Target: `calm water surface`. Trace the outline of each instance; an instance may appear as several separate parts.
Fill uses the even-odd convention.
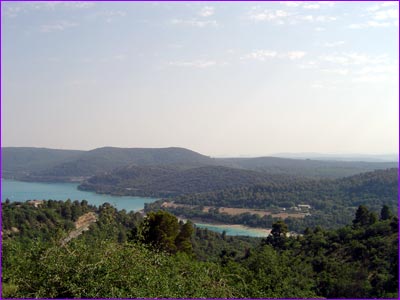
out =
[[[120,210],[124,209],[127,211],[137,211],[143,209],[145,203],[151,203],[157,200],[157,198],[151,198],[120,196],[114,196],[98,194],[86,191],[81,191],[77,189],[78,184],[74,183],[49,183],[23,182],[11,180],[7,180],[1,179],[1,201],[5,201],[7,198],[13,201],[40,200],[64,200],[71,199],[72,201],[77,200],[87,200],[89,204],[99,206],[106,202],[111,204]],[[227,235],[239,235],[260,237],[266,235],[256,230],[244,228],[232,228],[228,225],[196,224],[196,226],[203,228],[208,228],[209,230],[222,233],[224,230]]]
[[[196,226],[200,228],[205,228],[215,232],[222,233],[224,230],[226,233],[226,235],[236,236],[237,235],[241,236],[262,237],[266,237],[268,233],[262,232],[260,232],[260,231],[256,229],[244,228],[233,228],[228,225],[218,225],[199,223],[195,223]]]
[[[87,200],[89,204],[99,206],[106,202],[111,204],[120,210],[124,209],[128,211],[137,211],[143,209],[145,203],[151,203],[157,200],[156,198],[131,197],[125,196],[123,197],[98,194],[86,191],[81,191],[77,189],[78,184],[74,183],[46,183],[24,182],[9,180],[2,180],[1,200],[4,201],[8,198],[12,201],[41,200],[64,200],[71,199],[72,201],[77,200]]]

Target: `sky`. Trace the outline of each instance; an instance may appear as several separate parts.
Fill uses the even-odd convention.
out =
[[[398,152],[399,96],[399,2],[185,2],[1,2],[1,7],[1,103],[2,146],[22,146],[88,150],[104,146],[127,147],[184,147],[210,156],[255,156],[286,152],[311,152],[345,154],[357,153],[380,154]]]

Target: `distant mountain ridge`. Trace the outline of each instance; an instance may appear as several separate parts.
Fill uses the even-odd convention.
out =
[[[354,161],[375,162],[399,162],[399,155],[394,153],[390,154],[334,154],[312,153],[278,153],[271,156],[284,158],[303,159],[323,160],[342,161]]]
[[[373,170],[397,167],[397,163],[391,162],[365,162],[325,161],[268,157],[244,158],[213,158],[188,149],[175,147],[165,148],[127,148],[105,147],[88,151],[48,149],[44,148],[6,147],[2,149],[2,177],[28,181],[67,182],[74,181],[82,182],[93,176],[101,175],[106,173],[121,172],[120,168],[135,167],[144,167],[140,169],[144,174],[152,171],[144,169],[151,167],[165,167],[170,173],[173,168],[183,170],[196,169],[200,171],[199,167],[227,167],[231,173],[237,174],[241,171],[255,171],[258,177],[262,178],[264,173],[269,174],[277,174],[295,176],[303,176],[313,178],[336,178],[353,175]],[[223,172],[219,169],[213,169],[216,173],[228,179],[228,172]],[[250,173],[242,172],[243,179],[247,177]],[[217,182],[220,178],[214,178]]]
[[[196,166],[214,164],[214,160],[208,157],[187,149],[174,147],[168,148],[125,148],[105,147],[87,151],[63,150],[36,148],[27,148],[9,147],[7,148],[2,148],[2,154],[3,176],[22,180],[39,181],[70,181],[71,178],[83,178],[92,176],[99,173],[111,171],[111,170],[131,164],[135,164],[140,166],[151,165],[177,165]]]
[[[341,161],[319,160],[270,157],[257,157],[253,158],[221,158],[217,159],[219,164],[235,168],[239,168],[274,174],[288,174],[298,176],[305,176],[315,178],[336,178],[348,176],[379,169],[395,168],[399,165],[395,162],[373,162],[351,161]]]
[[[55,166],[66,161],[75,159],[84,153],[86,151],[74,150],[63,150],[43,148],[19,147],[4,147],[1,149],[2,163],[2,177],[17,177],[25,175],[29,173],[42,171]]]

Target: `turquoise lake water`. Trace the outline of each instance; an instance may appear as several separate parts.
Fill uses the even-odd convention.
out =
[[[64,200],[71,199],[72,201],[77,200],[86,200],[90,204],[98,206],[106,202],[107,202],[120,210],[124,209],[127,211],[137,211],[143,209],[145,203],[151,203],[157,200],[156,198],[131,197],[125,196],[124,197],[99,194],[93,192],[81,191],[77,189],[78,184],[74,183],[49,183],[23,182],[11,180],[7,180],[1,179],[1,202],[5,201],[7,198],[13,201],[40,200]],[[195,225],[202,228],[208,228],[209,230],[221,233],[225,231],[227,235],[234,235],[253,236],[258,237],[266,235],[254,229],[240,228],[232,228],[227,225],[197,224]]]
[[[211,231],[222,233],[224,230],[226,233],[226,235],[236,236],[237,235],[241,236],[262,237],[266,237],[267,235],[266,233],[260,232],[255,229],[243,228],[234,228],[230,227],[227,225],[220,225],[204,224],[196,223],[196,226],[202,228],[206,228],[210,230]]]
[[[1,200],[4,201],[8,198],[12,201],[41,200],[64,200],[71,199],[72,201],[77,200],[87,200],[89,204],[99,206],[106,202],[107,202],[120,210],[124,209],[128,211],[137,211],[143,209],[145,203],[151,203],[157,200],[156,198],[130,197],[122,197],[99,194],[93,192],[81,191],[77,189],[78,184],[74,183],[46,183],[24,182],[9,180],[2,180]]]

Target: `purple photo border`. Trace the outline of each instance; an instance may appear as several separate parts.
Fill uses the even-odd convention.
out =
[[[400,191],[400,142],[399,144],[400,136],[400,100],[399,99],[398,106],[399,104],[398,119],[399,124],[398,131],[398,158],[398,203],[397,215],[399,218],[399,211],[400,199],[399,195]],[[397,38],[398,40],[398,52],[399,50],[398,56],[399,60],[398,61],[398,65],[400,61],[400,39],[399,30],[398,32]],[[400,253],[400,240],[398,237],[398,259],[399,261]],[[400,96],[400,74],[398,74],[399,84],[398,88],[399,94]],[[400,290],[400,282],[398,279],[398,293]],[[398,266],[398,275],[400,272],[400,266]],[[400,231],[400,226],[398,223],[398,231]],[[400,18],[400,8],[399,10],[399,20]]]
[[[0,298],[2,297],[3,293],[3,282],[2,263],[3,245],[2,243],[3,239],[2,232],[3,234],[2,219],[2,201],[3,203],[2,194],[2,170],[3,172],[2,165],[2,140],[3,134],[2,129],[3,117],[2,119],[3,114],[2,107],[2,84],[3,80],[2,75],[2,24],[3,20],[2,15],[2,7],[3,1],[0,0],[0,227],[1,231],[0,246],[0,277],[1,281],[0,286]]]
[[[2,180],[2,139],[3,135],[2,128],[2,87],[2,38],[2,2],[53,2],[53,0],[0,0],[0,178]],[[115,1],[105,0],[86,0],[78,2],[246,2],[245,0],[173,0],[120,0]],[[399,142],[400,138],[400,102],[399,100],[398,115],[398,131],[399,129],[398,143],[398,208],[400,205],[400,146]],[[2,233],[1,231],[0,248],[0,276],[1,280],[0,287],[0,300],[2,295],[2,282],[3,284],[2,275]],[[383,2],[380,0],[334,0],[334,2]],[[251,0],[248,2],[280,2],[275,0]],[[2,204],[0,206],[0,227],[2,231]],[[0,205],[3,200],[1,196],[2,194],[2,181],[0,180]],[[398,37],[398,51],[400,48],[400,34]],[[77,2],[76,0],[62,0],[65,2]],[[163,299],[187,299],[185,298],[160,298]],[[400,96],[400,73],[399,76],[399,85],[398,90]],[[399,2],[399,0],[386,0],[389,2]],[[235,298],[239,300],[244,299],[249,300],[253,298]],[[400,291],[400,281],[398,281],[398,291]],[[280,298],[283,299],[299,299],[297,298]],[[399,210],[397,208],[397,214],[400,218]],[[398,239],[398,245],[400,249],[400,239]],[[399,62],[400,60],[400,50],[398,54]],[[400,274],[400,265],[397,270]],[[111,299],[109,298],[96,298],[99,299]],[[400,232],[400,224],[397,225]],[[311,299],[322,299],[320,298],[308,298]],[[288,2],[295,0],[284,0]],[[329,0],[318,0],[324,2]],[[26,299],[36,299],[34,298],[23,298]],[[80,298],[83,299],[93,299],[91,298]],[[218,298],[207,298],[210,299],[220,299]],[[400,250],[399,251],[398,258],[400,257]],[[121,298],[112,298],[116,300]],[[312,2],[316,0],[309,0]],[[399,11],[399,18],[400,16],[400,9]],[[47,299],[46,297],[41,299]]]

